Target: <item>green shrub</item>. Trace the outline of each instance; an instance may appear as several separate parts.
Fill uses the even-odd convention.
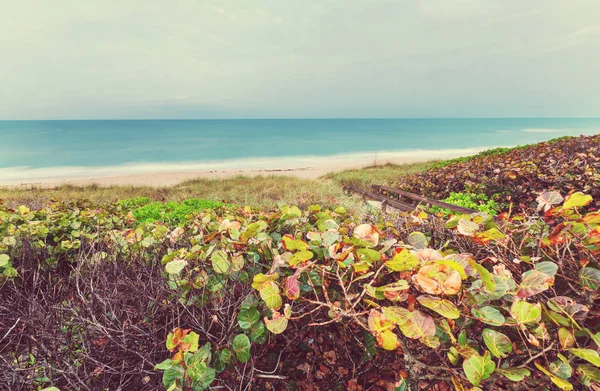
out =
[[[132,212],[138,222],[155,222],[159,221],[174,224],[180,224],[186,221],[186,216],[197,213],[203,210],[210,209],[215,209],[224,205],[220,202],[198,199],[190,199],[180,202],[166,202],[168,203],[156,202],[148,203],[136,209],[132,210]]]
[[[454,216],[444,225],[436,219],[421,218],[419,213],[397,216],[379,215],[367,222],[352,218],[343,207],[331,210],[312,205],[308,210],[289,205],[265,212],[246,207],[205,210],[182,227],[148,223],[135,227],[130,214],[119,205],[54,204],[40,211],[0,207],[0,297],[8,297],[0,307],[0,331],[10,359],[0,360],[0,373],[12,373],[8,389],[33,389],[31,379],[41,371],[60,388],[127,389],[119,384],[145,384],[147,389],[159,389],[159,377],[167,390],[234,388],[277,389],[274,382],[284,376],[288,384],[299,384],[325,363],[344,369],[336,379],[322,375],[324,389],[334,389],[333,383],[382,381],[386,385],[415,390],[426,379],[445,389],[523,390],[598,388],[600,377],[600,324],[597,319],[600,288],[600,212],[584,212],[594,199],[578,191],[564,197],[556,192],[545,192],[539,198],[540,214],[508,216],[500,223],[488,216]],[[61,323],[81,327],[83,337],[51,334]],[[365,375],[361,354],[367,353],[378,373]],[[27,348],[31,340],[38,346],[58,346],[53,351]],[[312,364],[305,370],[295,370],[300,362],[306,357]],[[104,367],[121,376],[99,376]],[[345,356],[351,349],[365,349],[360,353]],[[262,377],[259,371],[274,374],[277,378]],[[163,376],[149,370],[154,363]],[[35,356],[37,365],[22,351]],[[22,323],[19,333],[11,331]]]
[[[495,217],[498,214],[499,208],[494,199],[490,199],[487,195],[483,194],[462,193],[456,192],[452,192],[449,197],[445,198],[443,201],[450,204],[484,212]],[[435,206],[434,206],[429,209],[434,213],[442,212],[446,217],[454,212],[447,209]]]
[[[591,195],[595,201],[586,208],[600,208],[600,171],[596,168],[600,162],[599,145],[600,135],[563,138],[509,150],[499,149],[485,152],[472,158],[467,158],[449,165],[445,163],[437,168],[399,178],[397,188],[440,200],[449,197],[452,192],[463,193],[485,194],[503,206],[510,206],[513,213],[525,212],[530,213],[535,212],[537,196],[545,191],[552,190],[564,194],[580,191]]]

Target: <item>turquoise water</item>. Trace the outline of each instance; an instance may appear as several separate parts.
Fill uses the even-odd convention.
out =
[[[123,171],[150,170],[162,166],[205,168],[216,167],[241,167],[260,166],[278,159],[288,162],[298,159],[336,155],[341,159],[352,155],[363,156],[385,151],[390,154],[419,150],[425,157],[430,150],[457,149],[518,145],[545,140],[561,136],[600,133],[600,118],[588,119],[566,119],[536,118],[532,119],[287,119],[265,120],[129,120],[59,121],[0,121],[0,179],[27,177],[43,168],[46,175],[49,169],[59,169],[66,173],[73,167],[96,169],[110,167],[113,171],[121,167]]]

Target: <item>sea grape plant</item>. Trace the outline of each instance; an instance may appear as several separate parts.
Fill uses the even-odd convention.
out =
[[[460,240],[470,240],[472,250],[483,249],[478,256],[445,247],[431,248],[429,236],[417,231],[405,237],[394,235],[395,227],[389,225],[355,224],[341,213],[313,208],[306,214],[294,207],[285,207],[277,213],[258,216],[247,213],[241,221],[204,214],[200,241],[194,241],[197,256],[185,251],[164,258],[166,272],[176,275],[185,298],[204,287],[215,293],[224,288],[228,279],[249,278],[263,305],[239,310],[239,327],[245,332],[263,335],[264,329],[276,335],[285,332],[291,322],[299,321],[316,311],[325,311],[330,320],[309,324],[313,326],[351,322],[371,333],[384,350],[400,349],[405,355],[415,348],[414,340],[434,350],[444,349],[452,381],[461,387],[465,379],[476,387],[483,383],[540,382],[535,371],[563,389],[572,389],[571,377],[584,386],[598,380],[598,372],[594,365],[600,334],[596,323],[592,321],[589,306],[593,304],[600,284],[598,266],[591,256],[598,253],[599,212],[578,213],[592,200],[580,192],[567,197],[563,205],[548,209],[543,221],[532,221],[516,215],[499,223],[484,213],[452,217],[445,226]],[[579,287],[569,287],[568,296],[553,295],[558,277],[560,282],[576,279]],[[427,215],[417,211],[409,219],[411,225],[418,226]],[[197,270],[203,259],[210,260],[213,270],[203,269],[200,280]],[[564,256],[565,249],[581,258],[577,261]],[[255,273],[256,263],[262,263],[262,272]],[[251,266],[246,263],[249,258],[256,262]]]
[[[536,199],[541,192],[555,191],[563,195],[574,192],[582,192],[595,198],[587,209],[598,209],[600,205],[600,171],[597,167],[600,163],[600,134],[590,136],[568,137],[512,149],[498,149],[467,158],[461,158],[442,165],[437,165],[426,171],[416,173],[399,178],[398,185],[401,189],[424,195],[436,199],[445,199],[453,193],[463,193],[484,194],[501,206],[511,206],[513,211],[533,213],[537,205]]]
[[[553,385],[565,390],[600,382],[598,347],[600,342],[597,302],[600,286],[600,212],[589,210],[593,198],[581,192],[567,194],[539,193],[542,215],[502,214],[496,219],[484,213],[454,216],[441,225],[420,210],[394,217],[377,216],[370,221],[359,221],[341,208],[327,210],[315,205],[305,210],[289,205],[269,212],[230,207],[202,211],[180,226],[157,223],[139,224],[124,205],[111,205],[101,208],[87,204],[54,204],[40,211],[0,207],[1,263],[5,271],[1,281],[19,281],[21,262],[31,250],[44,255],[40,267],[51,272],[78,262],[78,248],[93,242],[94,254],[87,262],[115,262],[124,257],[149,264],[160,254],[163,281],[177,303],[203,314],[194,324],[174,329],[166,339],[170,357],[158,365],[166,389],[207,389],[221,376],[253,361],[253,352],[273,345],[265,343],[302,327],[326,328],[341,325],[361,338],[366,332],[383,351],[396,351],[406,367],[406,383],[418,381],[420,375],[434,376],[459,390],[483,388],[517,389],[520,385],[549,387]]]
[[[176,327],[168,336],[166,342],[166,346],[169,351],[175,352],[174,356],[156,365],[156,369],[164,371],[163,378],[163,384],[168,391],[181,391],[188,390],[199,391],[207,389],[215,379],[216,371],[209,366],[211,361],[212,356],[210,342],[200,347],[199,346],[199,335],[188,329],[184,330]]]

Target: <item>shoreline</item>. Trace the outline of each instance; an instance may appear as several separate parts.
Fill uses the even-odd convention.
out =
[[[370,165],[391,163],[401,165],[448,159],[472,155],[492,147],[437,150],[419,150],[396,152],[389,151],[321,157],[307,156],[284,158],[256,159],[252,161],[227,161],[215,163],[189,164],[152,164],[102,168],[89,167],[28,169],[34,177],[5,179],[11,173],[3,175],[3,171],[8,169],[0,169],[0,188],[20,189],[37,188],[52,188],[64,185],[85,186],[95,185],[103,187],[114,186],[141,186],[160,187],[173,186],[185,181],[196,179],[224,179],[239,176],[268,176],[272,175],[289,176],[307,179],[316,179],[331,172],[363,168]],[[201,166],[211,166],[215,167],[210,169],[202,169]],[[70,170],[75,172],[75,175],[68,175]]]

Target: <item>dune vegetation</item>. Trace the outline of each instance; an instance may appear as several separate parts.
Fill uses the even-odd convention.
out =
[[[34,209],[42,207],[52,200],[69,202],[76,200],[86,200],[102,203],[141,197],[145,197],[152,201],[168,202],[172,201],[179,202],[192,198],[260,208],[271,208],[276,205],[291,204],[306,206],[316,203],[327,205],[344,205],[349,208],[361,207],[351,198],[346,196],[337,182],[331,181],[319,181],[288,176],[267,175],[269,176],[242,176],[220,179],[195,179],[173,186],[158,187],[144,186],[82,186],[64,185],[52,188],[35,187],[27,188],[8,188],[0,189],[0,199],[10,206],[25,205]]]
[[[0,209],[0,381],[7,389],[114,390],[318,390],[551,390],[599,389],[600,385],[600,263],[600,195],[594,185],[599,177],[597,135],[540,144],[431,167],[386,166],[333,174],[318,182],[289,179],[290,187],[279,178],[236,178],[219,184],[196,180],[172,189],[103,188],[2,191]],[[451,197],[495,209],[470,215],[427,214],[420,208],[410,213],[384,213],[365,206],[360,198],[344,195],[341,184],[395,184],[439,199]],[[258,195],[258,182],[267,187]]]

